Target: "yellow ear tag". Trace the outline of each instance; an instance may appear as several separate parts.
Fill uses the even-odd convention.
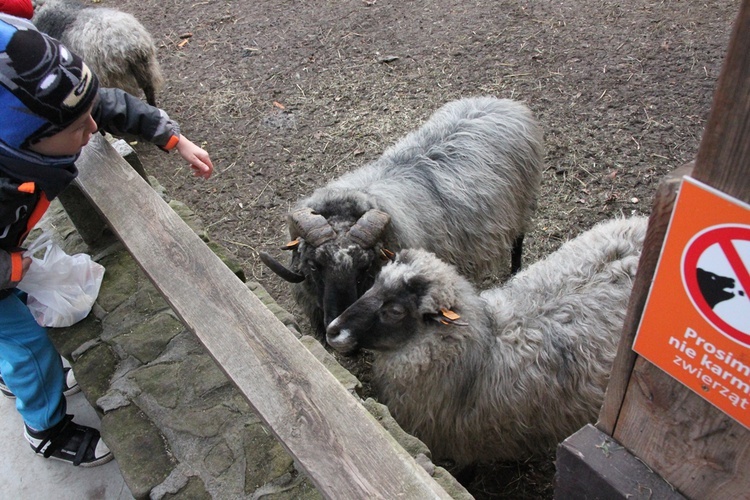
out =
[[[434,317],[436,320],[445,325],[460,326],[467,326],[470,325],[466,322],[457,321],[462,317],[460,315],[451,310],[441,308],[439,313],[435,314]]]

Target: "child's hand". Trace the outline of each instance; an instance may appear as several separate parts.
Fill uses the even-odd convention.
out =
[[[29,257],[24,256],[23,258],[22,256],[22,279],[30,267],[31,263],[32,263],[32,259]]]
[[[207,180],[211,175],[213,170],[213,166],[208,153],[204,150],[190,141],[182,134],[176,148],[179,153],[190,165],[193,170],[195,176],[202,177]]]

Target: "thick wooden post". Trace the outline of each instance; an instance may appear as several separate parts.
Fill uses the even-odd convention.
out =
[[[636,362],[612,435],[615,438],[687,496],[693,498],[746,498],[750,489],[750,431],[640,357]],[[700,147],[692,177],[750,204],[750,0],[745,0],[742,4],[718,84],[710,117]]]

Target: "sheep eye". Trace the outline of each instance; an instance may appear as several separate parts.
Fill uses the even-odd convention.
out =
[[[308,261],[308,267],[311,272],[317,272],[322,270],[324,266],[319,263],[312,261]]]
[[[396,303],[392,303],[384,306],[381,312],[383,321],[390,322],[396,322],[402,319],[406,314],[406,308],[402,304]]]

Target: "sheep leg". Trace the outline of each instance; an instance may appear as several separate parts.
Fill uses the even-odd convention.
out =
[[[151,86],[144,86],[143,89],[146,99],[147,103],[151,105],[152,106],[156,106],[155,91],[155,89]]]
[[[461,468],[452,473],[454,477],[460,484],[466,488],[468,488],[476,477],[478,471],[478,467],[476,463],[471,464]]]
[[[520,270],[522,263],[522,257],[524,234],[520,234],[514,241],[511,251],[511,275],[516,274]]]

